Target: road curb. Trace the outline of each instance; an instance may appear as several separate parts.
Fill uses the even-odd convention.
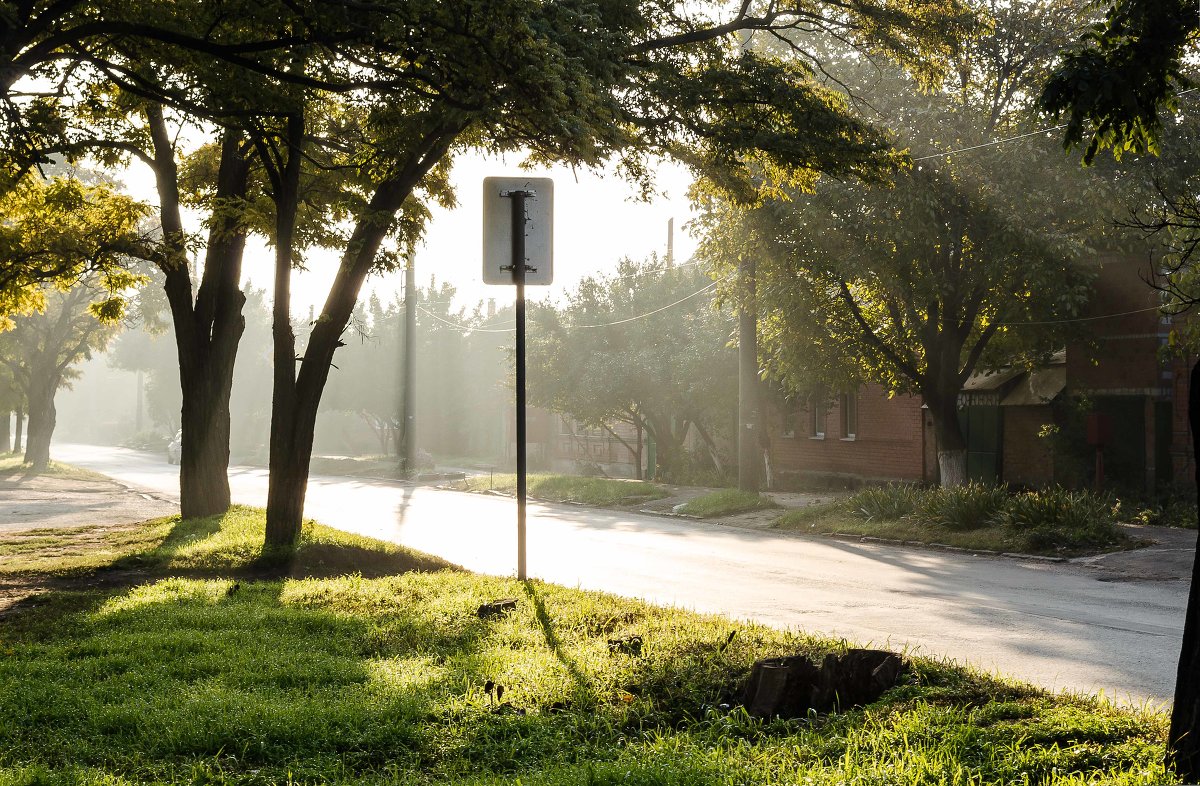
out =
[[[797,533],[808,535],[817,535],[839,539],[884,545],[889,545],[928,549],[980,556],[1025,560],[1046,563],[1064,563],[1068,561],[1066,557],[1003,552],[984,549],[970,549],[947,544],[908,540],[900,540],[847,533],[834,532],[832,533]]]
[[[761,531],[804,537],[816,536],[874,544],[936,550],[968,555],[1030,561],[1051,564],[1065,563],[1069,561],[1067,557],[1025,554],[981,549],[970,549],[947,544],[908,540],[900,540],[848,533],[812,533],[766,528]],[[689,514],[644,508],[630,511],[639,514],[701,522],[726,526],[724,518],[705,518]],[[606,510],[631,510],[627,508],[591,505],[582,502],[546,500],[529,496],[530,500],[552,504],[562,504]],[[491,489],[465,492],[514,498],[514,495]]]

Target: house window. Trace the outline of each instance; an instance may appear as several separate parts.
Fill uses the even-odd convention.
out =
[[[847,440],[852,440],[856,439],[857,429],[857,396],[856,392],[853,392],[841,395],[840,399],[841,427],[842,439]]]
[[[795,437],[795,427],[796,413],[794,408],[790,406],[786,406],[781,413],[781,419],[780,434],[781,438],[788,438],[790,439]]]
[[[825,439],[825,428],[827,413],[824,401],[814,401],[810,406],[810,431],[811,439]]]

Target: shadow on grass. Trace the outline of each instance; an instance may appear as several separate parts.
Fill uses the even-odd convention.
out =
[[[1132,748],[1098,764],[1082,759],[1091,745],[1143,739],[1134,724],[1081,712],[1042,721],[1037,692],[1007,691],[998,683],[942,665],[920,669],[917,680],[867,710],[796,722],[763,723],[711,706],[754,659],[786,649],[818,652],[837,643],[800,640],[778,632],[744,628],[723,651],[729,623],[677,614],[666,616],[561,588],[523,584],[530,606],[484,621],[476,615],[479,598],[518,592],[515,582],[463,573],[411,574],[385,579],[269,582],[169,579],[107,596],[77,595],[50,601],[77,612],[64,624],[44,623],[18,643],[15,657],[0,659],[0,718],[17,719],[0,725],[2,766],[42,767],[58,775],[70,767],[93,767],[116,780],[186,782],[448,782],[467,776],[520,774],[531,782],[582,783],[593,765],[613,776],[595,782],[650,784],[753,782],[754,768],[774,757],[797,757],[831,775],[817,783],[842,782],[840,767],[885,769],[892,754],[908,769],[895,782],[919,782],[920,761],[906,763],[900,753],[910,741],[928,748],[944,766],[985,770],[993,782],[1020,782],[1020,771],[1008,772],[1007,751],[1033,751],[1049,762],[1093,771],[1150,758]],[[611,655],[594,640],[611,632],[586,624],[590,616],[616,613],[647,636],[646,657]],[[563,696],[562,666],[576,683],[601,683],[594,703],[555,711],[546,700]],[[636,699],[627,703],[609,693],[608,671],[622,672],[636,684]],[[512,704],[505,707],[482,691],[488,679],[508,685]],[[975,703],[992,705],[986,717],[970,715]],[[1042,761],[1012,764],[1037,771]],[[1016,744],[1038,734],[1038,745]]]
[[[524,581],[522,586],[533,605],[535,617],[540,627],[547,646],[555,657],[565,668],[573,681],[576,692],[588,694],[593,691],[592,680],[580,666],[576,660],[569,656],[564,649],[542,598],[532,582]]]
[[[302,543],[294,549],[265,552],[246,567],[245,573],[248,577],[268,579],[291,578],[326,578],[355,574],[367,578],[375,578],[412,572],[425,572],[461,568],[436,557],[404,550],[389,552],[348,544]]]

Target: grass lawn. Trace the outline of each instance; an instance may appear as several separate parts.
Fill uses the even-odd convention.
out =
[[[634,504],[664,498],[670,494],[666,489],[652,483],[640,481],[539,473],[528,475],[528,492],[530,496],[553,502],[575,502],[599,506]],[[516,488],[516,476],[512,474],[497,474],[491,477],[481,476],[470,477],[463,482],[466,490],[475,491],[494,490],[512,494]]]
[[[399,479],[404,476],[399,469],[398,459],[392,456],[344,457],[330,457],[316,456],[310,462],[310,471],[314,474],[373,477],[392,479]]]
[[[1060,553],[1053,547],[1027,550],[1023,541],[998,527],[966,531],[953,531],[936,525],[909,519],[867,519],[835,502],[790,511],[777,520],[775,528],[800,532],[828,534],[835,533],[876,537],[893,540],[943,544],[957,547],[1001,552],[1051,554]]]
[[[402,572],[444,562],[307,524],[296,577],[259,581],[245,577],[260,562],[261,512],[240,508],[228,516],[188,523],[169,518],[147,524],[158,544],[120,562],[142,566],[146,576],[132,587],[55,592],[0,626],[0,784],[244,783],[450,784],[1049,784],[1171,784],[1162,763],[1165,715],[1114,708],[1087,698],[1058,696],[927,659],[915,659],[906,682],[869,707],[799,720],[763,722],[729,706],[754,659],[777,654],[824,654],[846,644],[545,584],[479,576],[460,571]],[[478,606],[505,596],[518,600],[510,614],[481,620]],[[645,640],[639,656],[611,650],[608,639],[637,634]],[[336,575],[355,562],[377,569],[390,565],[398,575]]]
[[[295,576],[334,575],[356,572],[366,575],[388,575],[409,570],[436,570],[455,567],[444,560],[380,541],[343,532],[307,520],[304,524],[298,549],[282,563],[262,553],[264,522],[262,510],[235,505],[225,516],[183,521],[177,515],[123,527],[79,527],[6,533],[0,537],[0,575],[37,574],[65,578],[90,573],[101,575],[107,570],[141,572],[151,579],[158,575],[233,576],[257,577],[280,574]]]
[[[995,524],[971,529],[955,529],[911,515],[893,518],[864,516],[862,511],[854,509],[852,502],[839,501],[790,511],[776,519],[775,527],[801,533],[864,535],[891,540],[910,541],[990,551],[1068,557],[1133,548],[1142,544],[1119,530],[1098,536],[1070,529],[1020,530]]]
[[[22,454],[0,454],[0,479],[10,479],[32,475],[39,475],[73,480],[96,481],[107,481],[112,480],[105,475],[71,465],[53,461],[49,462],[48,469],[40,473],[33,473],[29,464],[24,463]]]
[[[736,514],[757,510],[780,507],[774,500],[754,492],[741,491],[736,489],[723,489],[700,496],[686,503],[678,512],[703,518],[710,518]]]

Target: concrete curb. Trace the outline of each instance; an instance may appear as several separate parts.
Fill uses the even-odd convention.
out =
[[[761,531],[805,537],[825,537],[883,545],[902,546],[921,549],[929,549],[969,555],[1030,561],[1051,564],[1059,564],[1071,561],[1067,557],[1036,555],[980,549],[970,549],[947,544],[908,540],[899,540],[848,533],[808,533],[770,528]],[[648,509],[644,508],[631,511],[646,515],[710,523],[729,527],[722,518],[707,518],[669,511]],[[590,507],[602,510],[630,510],[626,508],[589,505],[585,503],[574,501],[557,501],[540,499],[530,496],[529,499],[552,504],[566,504],[581,507]],[[513,498],[514,495],[490,489],[470,493],[476,493]]]
[[[986,549],[970,549],[946,544],[907,540],[899,540],[846,533],[833,532],[835,533],[805,533],[808,534],[882,545],[890,545],[929,549],[979,556],[1026,560],[1047,563],[1064,563],[1069,560],[1065,557],[1026,554],[1007,552],[998,552]]]

